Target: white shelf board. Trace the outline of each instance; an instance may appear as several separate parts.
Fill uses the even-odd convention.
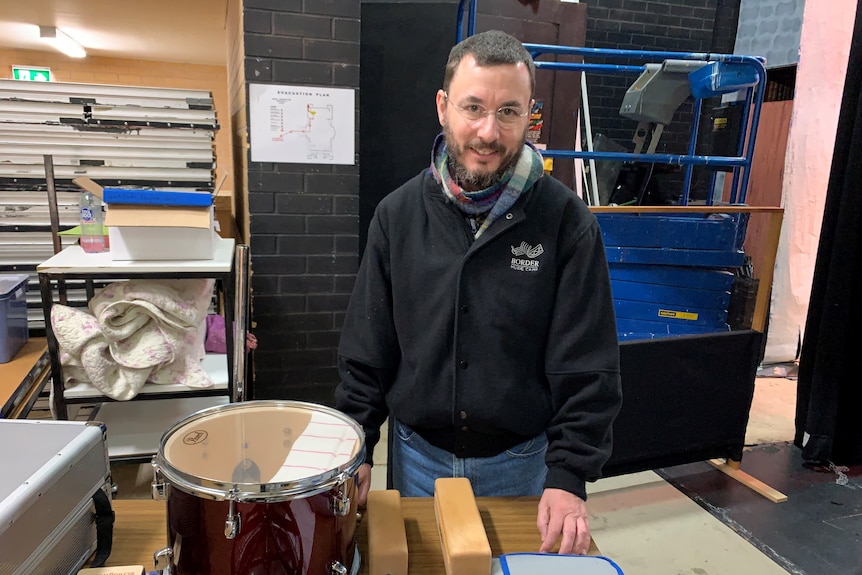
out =
[[[142,457],[152,455],[157,452],[162,435],[185,417],[202,409],[229,403],[228,396],[214,396],[210,397],[180,398],[131,402],[112,402],[102,404],[93,419],[105,424],[107,431],[106,441],[109,458],[116,459]]]
[[[214,387],[205,389],[228,390],[228,380],[227,358],[226,354],[207,354],[201,362],[201,365],[213,381]],[[103,397],[102,393],[89,383],[80,383],[74,386],[66,388],[63,396],[67,399],[92,398],[97,399]],[[158,384],[146,383],[139,393],[193,393],[200,390],[200,388],[193,388],[180,384]],[[140,403],[147,403],[147,400]]]
[[[176,273],[224,273],[230,271],[234,256],[234,238],[219,238],[212,260],[155,260],[117,261],[111,260],[111,252],[85,253],[79,245],[70,246],[37,266],[37,272],[56,274],[68,273],[83,274],[117,274],[119,278],[124,273],[157,273],[168,277]]]

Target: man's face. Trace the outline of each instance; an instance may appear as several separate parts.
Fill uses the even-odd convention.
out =
[[[529,112],[531,90],[529,70],[525,64],[478,67],[473,56],[468,54],[461,61],[449,85],[448,92],[438,91],[436,100],[439,120],[444,132],[448,153],[456,182],[470,192],[492,186],[498,182],[505,171],[518,160],[523,148],[529,120],[527,116],[517,116],[512,123],[501,124],[494,113],[503,107],[521,114]],[[483,109],[491,112],[477,120],[470,120],[463,114],[466,109],[474,110]]]

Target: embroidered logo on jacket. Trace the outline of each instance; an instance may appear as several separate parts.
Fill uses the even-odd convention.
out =
[[[514,256],[511,261],[511,268],[517,271],[532,272],[538,271],[539,267],[539,261],[535,259],[545,251],[543,247],[540,243],[534,247],[523,241],[519,246],[511,246],[511,251]]]

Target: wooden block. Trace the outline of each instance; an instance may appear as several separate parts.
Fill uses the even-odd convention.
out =
[[[97,568],[88,568],[82,569],[77,572],[78,575],[141,575],[144,571],[144,567],[141,565],[130,565],[128,566],[107,567]]]
[[[736,465],[717,459],[712,459],[707,462],[717,469],[768,499],[774,503],[781,503],[787,501],[787,496],[741,470],[737,461]]]
[[[405,526],[402,513],[400,492],[396,490],[373,490],[368,493],[366,512],[368,535],[368,555],[369,575],[408,575],[408,550]]]
[[[444,564],[447,575],[488,575],[491,571],[491,549],[470,482],[467,478],[440,478],[435,481],[434,507],[436,519],[442,547]]]

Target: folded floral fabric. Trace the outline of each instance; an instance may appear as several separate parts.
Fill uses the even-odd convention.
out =
[[[60,347],[65,382],[67,386],[83,381],[90,383],[112,399],[125,400],[133,398],[147,382],[162,384],[181,384],[193,387],[209,387],[214,384],[199,363],[204,355],[205,322],[214,284],[213,279],[181,279],[177,280],[133,280],[109,284],[90,301],[89,311],[60,305],[52,306],[51,322]]]

